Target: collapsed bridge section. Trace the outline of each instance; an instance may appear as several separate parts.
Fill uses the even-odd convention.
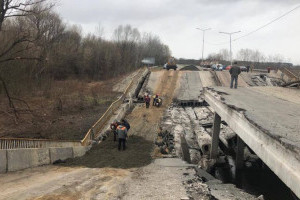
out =
[[[246,88],[234,90],[229,88],[216,87],[204,90],[205,101],[215,110],[215,116],[212,140],[212,147],[210,157],[215,158],[218,152],[218,148],[219,134],[221,119],[225,121],[234,132],[239,136],[238,149],[242,149],[243,143],[247,144],[262,160],[299,198],[300,196],[300,159],[299,155],[300,151],[300,134],[299,129],[300,109],[300,105],[271,96],[257,92],[250,88]],[[237,168],[242,159],[242,152],[237,157]]]

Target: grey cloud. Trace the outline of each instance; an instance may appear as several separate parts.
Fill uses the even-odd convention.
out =
[[[103,24],[107,35],[111,34],[113,29],[120,24],[129,24],[140,29],[142,31],[151,32],[160,36],[164,42],[170,45],[176,57],[192,57],[196,58],[199,54],[199,47],[201,43],[199,39],[200,33],[194,28],[199,27],[211,27],[212,29],[207,36],[207,40],[213,42],[223,41],[228,38],[219,34],[218,31],[242,30],[242,34],[253,30],[259,26],[264,24],[294,7],[300,0],[184,0],[103,0],[99,1],[95,0],[61,0],[61,5],[57,10],[65,20],[80,24],[84,27],[84,30],[89,32],[94,31],[94,27],[99,23]],[[238,48],[244,48],[249,47],[266,49],[264,51],[272,51],[276,48],[275,44],[269,44],[271,48],[261,47],[258,45],[264,41],[265,33],[269,34],[272,29],[284,33],[285,30],[277,30],[275,26],[271,26],[251,37],[236,44]],[[287,21],[282,20],[276,23],[291,26],[300,27],[299,20],[296,20],[300,9],[286,18]],[[285,42],[292,41],[300,42],[299,32],[293,32]],[[227,44],[222,46],[207,46],[207,53],[210,51],[218,51],[219,48],[227,48]],[[287,46],[278,50],[281,53],[288,55],[292,52]],[[282,36],[270,34],[267,39],[270,39]],[[256,47],[254,42],[258,41]]]

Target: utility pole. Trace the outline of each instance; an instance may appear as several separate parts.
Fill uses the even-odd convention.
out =
[[[200,63],[203,63],[204,59],[204,41],[205,31],[212,29],[210,28],[203,29],[199,28],[195,28],[202,31],[203,33],[203,38],[202,51],[202,62]]]
[[[242,31],[237,31],[235,32],[218,32],[221,33],[226,34],[230,36],[230,57],[231,67],[232,65],[232,46],[231,42],[232,40],[231,36],[234,34],[241,32]]]

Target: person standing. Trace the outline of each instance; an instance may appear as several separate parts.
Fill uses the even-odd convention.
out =
[[[250,66],[248,64],[247,69],[247,73],[249,73]]]
[[[130,128],[130,124],[129,123],[126,119],[122,119],[121,122],[123,125],[124,126],[126,127],[127,131],[128,132]]]
[[[114,137],[114,141],[116,141],[117,133],[117,127],[118,127],[120,123],[119,122],[115,120],[110,126],[111,129],[113,133]]]
[[[122,124],[117,127],[118,143],[119,141],[118,145],[118,149],[119,151],[121,150],[121,146],[123,146],[123,150],[127,149],[126,148],[126,145],[127,131],[126,127]]]
[[[237,62],[234,62],[234,64],[230,69],[229,71],[231,75],[231,81],[230,88],[233,88],[233,82],[235,82],[234,87],[236,89],[237,89],[238,81],[238,77],[241,72],[241,71],[240,67],[237,66]]]
[[[150,98],[148,94],[146,96],[145,94],[144,100],[146,104],[146,108],[149,108],[150,102]]]
[[[153,99],[153,105],[154,107],[159,97],[158,94],[156,94]]]

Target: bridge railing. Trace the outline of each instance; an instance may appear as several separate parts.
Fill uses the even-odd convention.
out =
[[[81,143],[84,145],[88,145],[93,138],[100,132],[107,123],[114,113],[120,106],[123,102],[128,94],[131,88],[135,82],[134,80],[135,80],[141,75],[144,70],[145,72],[145,68],[141,68],[138,72],[132,79],[132,80],[123,93],[116,101],[114,101],[102,116],[88,131],[83,140],[81,140]]]
[[[300,78],[298,77],[292,72],[287,68],[286,67],[281,69],[280,70],[289,77],[294,80],[298,80]]]
[[[28,148],[40,148],[59,147],[67,147],[82,146],[81,142],[79,141],[60,140],[42,139],[36,139],[18,138],[1,138],[0,141],[0,149],[9,149]]]

